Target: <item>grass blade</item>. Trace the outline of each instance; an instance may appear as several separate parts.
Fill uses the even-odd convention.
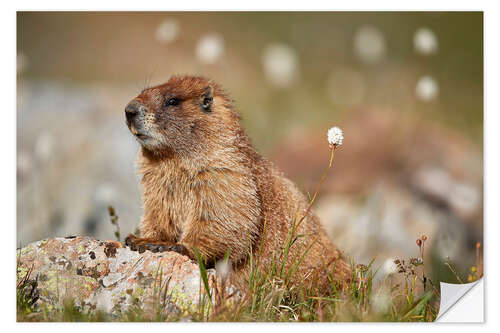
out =
[[[195,254],[200,270],[201,279],[202,279],[210,304],[212,305],[212,300],[211,293],[209,288],[208,279],[206,268],[204,263],[197,249],[195,248],[194,250]]]

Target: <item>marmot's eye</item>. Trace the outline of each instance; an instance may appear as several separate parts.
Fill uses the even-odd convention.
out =
[[[170,98],[166,100],[165,105],[166,106],[175,106],[179,104],[179,100],[176,98]]]
[[[206,111],[210,110],[210,106],[211,106],[213,99],[212,97],[205,97],[203,100],[202,106],[205,111]]]

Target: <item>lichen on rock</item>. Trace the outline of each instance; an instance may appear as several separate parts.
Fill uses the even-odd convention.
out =
[[[158,304],[167,312],[183,312],[191,310],[198,305],[203,286],[198,265],[187,257],[173,252],[153,253],[149,251],[142,253],[134,252],[115,241],[101,241],[88,237],[69,237],[67,238],[53,238],[32,243],[18,250],[18,259],[17,280],[23,279],[29,272],[31,279],[37,279],[37,287],[40,296],[36,303],[43,303],[49,307],[58,308],[63,306],[65,300],[69,298],[84,311],[98,309],[110,314],[119,316],[135,305],[145,312],[154,311]],[[215,272],[212,268],[207,271],[211,289],[214,285]]]

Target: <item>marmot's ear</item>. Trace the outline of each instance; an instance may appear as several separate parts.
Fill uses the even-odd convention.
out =
[[[213,98],[212,87],[208,86],[205,90],[204,94],[201,97],[201,109],[205,112],[210,112],[213,102]]]

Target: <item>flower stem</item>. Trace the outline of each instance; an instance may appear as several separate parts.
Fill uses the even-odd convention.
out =
[[[309,203],[305,213],[303,217],[301,218],[297,224],[296,228],[297,228],[309,213],[314,202],[319,192],[320,188],[322,184],[325,180],[329,171],[332,167],[334,158],[335,146],[332,146],[331,150],[331,154],[329,164],[326,170],[325,170],[312,198]]]

